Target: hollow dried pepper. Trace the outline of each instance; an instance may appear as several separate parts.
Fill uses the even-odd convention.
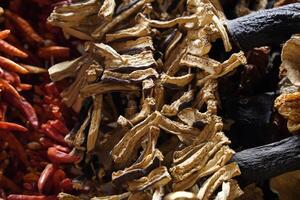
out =
[[[64,136],[50,125],[48,122],[47,124],[43,124],[41,128],[44,133],[49,137],[54,140],[62,144],[66,144],[66,142],[64,140]]]
[[[68,154],[58,150],[54,147],[50,147],[47,152],[48,156],[49,159],[54,163],[73,163],[79,160],[80,158],[79,156],[73,155]]]
[[[10,30],[2,30],[4,31],[0,31],[0,39],[4,39],[8,37],[10,33]]]
[[[44,42],[44,39],[40,36],[39,36],[28,22],[24,19],[16,14],[15,14],[8,10],[5,10],[4,15],[14,22],[25,35],[31,40],[35,42],[40,43]]]
[[[20,96],[18,92],[13,86],[8,83],[8,81],[4,80],[5,79],[0,78],[0,88],[3,90],[5,90],[14,96],[14,97],[19,98],[20,98]]]
[[[4,131],[12,131],[27,132],[28,130],[27,128],[21,125],[14,123],[10,122],[0,121],[0,129]]]
[[[27,74],[28,72],[29,71],[25,69],[25,68],[18,64],[4,57],[0,56],[0,65],[1,67],[6,69],[10,71],[16,72],[22,74]]]
[[[41,174],[39,179],[38,182],[38,188],[39,192],[43,194],[45,191],[45,189],[49,188],[49,185],[53,175],[54,175],[55,169],[54,165],[52,164],[48,164],[45,168]]]
[[[57,197],[55,196],[51,196],[35,195],[24,195],[12,194],[8,196],[7,199],[8,200],[57,200]]]
[[[50,46],[48,47],[43,47],[38,50],[38,56],[44,59],[50,59],[51,57],[58,58],[69,58],[70,56],[70,49],[68,47],[56,46]]]
[[[0,51],[1,51],[6,54],[11,56],[15,56],[19,57],[24,58],[28,57],[27,53],[26,53],[12,45],[3,40],[0,40]]]
[[[5,93],[4,96],[7,101],[12,105],[21,111],[26,117],[26,118],[29,122],[33,128],[37,129],[39,125],[38,119],[36,113],[34,109],[30,103],[26,101],[24,97],[18,98],[17,98],[13,96],[8,93]]]

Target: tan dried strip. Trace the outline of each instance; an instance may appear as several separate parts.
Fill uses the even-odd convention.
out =
[[[228,139],[224,134],[220,133],[214,136],[210,141],[206,142],[204,146],[197,151],[195,152],[191,155],[189,157],[185,156],[186,158],[184,161],[171,168],[170,171],[173,177],[174,177],[178,180],[182,180],[184,179],[193,173],[202,169],[208,161],[208,159],[218,151],[224,144],[228,144],[230,143]]]
[[[170,117],[171,116],[176,116],[179,110],[180,110],[180,106],[184,106],[184,104],[191,102],[194,96],[194,91],[192,90],[189,91],[184,93],[180,98],[175,101],[170,105],[166,105],[166,103],[162,108],[161,113],[166,116]]]
[[[98,95],[94,97],[93,98],[93,109],[91,119],[90,126],[87,139],[87,152],[91,152],[95,147],[99,132],[100,125],[101,121],[102,108],[103,104],[103,95]]]
[[[114,10],[116,6],[116,4],[114,0],[104,0],[103,4],[102,4],[100,9],[98,13],[98,17],[99,16],[102,18],[106,19],[108,19],[106,18],[111,19],[114,13]]]
[[[228,182],[223,182],[222,185],[222,191],[218,192],[218,193],[214,200],[233,200],[239,197],[243,194],[243,192],[239,186],[237,181],[235,180],[230,179]]]
[[[164,58],[166,59],[168,58],[170,54],[174,49],[177,45],[181,39],[182,37],[182,33],[180,31],[176,31],[176,33],[174,37],[170,43],[167,47],[165,51],[165,53]]]
[[[179,64],[182,66],[192,67],[196,67],[207,72],[211,74],[214,74],[220,71],[220,65],[221,63],[215,60],[204,56],[200,57],[193,55],[189,54],[185,54],[185,56],[181,59]]]
[[[230,180],[232,178],[241,174],[240,170],[237,164],[235,163],[231,163],[225,166],[220,169],[206,181],[205,182],[200,189],[200,190],[197,195],[198,198],[200,199],[207,200],[212,196],[214,191],[222,184],[222,182]]]
[[[94,197],[90,199],[92,200],[121,200],[126,199],[132,194],[129,192],[125,192],[127,193],[121,193],[123,194],[109,196],[99,197]]]
[[[152,189],[163,186],[167,184],[171,181],[171,177],[167,169],[167,167],[163,166],[157,168],[152,171],[146,176],[136,180],[128,182],[128,190],[131,191],[140,191],[148,189]]]
[[[135,49],[145,49],[154,50],[153,42],[151,37],[147,36],[143,37],[140,37],[134,40],[130,40],[119,42],[114,42],[109,45],[118,52],[125,52],[129,50],[134,48]]]
[[[80,93],[85,97],[101,94],[103,94],[112,92],[116,92],[135,91],[139,91],[140,89],[140,87],[138,85],[134,84],[127,84],[109,83],[103,83],[99,82],[101,83],[96,83],[88,85],[84,87],[80,90]]]
[[[163,156],[159,150],[155,148],[159,135],[160,130],[157,127],[151,126],[147,137],[147,144],[141,156],[141,159],[138,159],[138,162],[135,163],[129,167],[124,169],[125,170],[121,170],[112,173],[112,180],[118,179],[119,178],[123,176],[130,176],[131,173],[135,173],[138,171],[143,171],[145,170],[152,165],[155,159],[159,159],[161,161],[163,160]]]
[[[130,122],[135,125],[136,124],[145,119],[154,109],[153,109],[155,105],[155,100],[152,98],[146,98],[143,102],[142,108],[140,112],[136,114],[129,119]]]
[[[197,181],[204,177],[209,176],[213,174],[227,163],[231,158],[234,153],[233,149],[232,151],[228,146],[223,146],[206,164],[203,169],[200,170],[192,174],[181,181],[174,181],[172,187],[174,191],[185,190],[192,187],[192,186],[196,184]]]
[[[139,145],[137,145],[142,139],[145,135],[149,129],[150,126],[156,124],[158,113],[154,112],[141,122],[133,127],[132,129],[125,133],[125,134],[119,142],[115,146],[112,150],[112,156],[116,164],[117,163],[126,163],[130,158],[137,147]]]
[[[215,25],[218,30],[221,37],[222,38],[226,53],[227,52],[229,52],[232,48],[225,26],[223,25],[221,21],[217,16],[213,16],[212,21],[214,25]]]
[[[189,200],[199,200],[196,195],[197,194],[195,194],[191,192],[183,191],[176,191],[178,192],[173,192],[166,195],[164,199],[165,200],[182,200],[180,199]]]
[[[128,18],[129,17],[133,14],[139,11],[145,3],[148,3],[153,1],[151,0],[141,0],[130,8],[114,18],[113,19],[110,23],[103,27],[101,26],[95,30],[92,34],[92,37],[96,39],[97,40],[101,40],[105,34],[115,27],[117,25]]]
[[[146,22],[142,21],[139,21],[135,26],[125,29],[120,30],[113,33],[107,34],[105,36],[105,41],[107,42],[111,42],[115,40],[126,38],[141,37],[149,36],[151,33],[151,29]]]
[[[198,21],[198,19],[197,15],[195,15],[179,17],[169,21],[164,21],[152,20],[147,18],[143,15],[141,15],[144,20],[149,23],[150,26],[156,28],[170,28],[178,25],[182,25],[188,23],[197,23]]]
[[[166,88],[169,85],[179,87],[183,87],[189,84],[194,79],[195,75],[193,74],[192,73],[181,76],[176,77],[170,76],[166,74],[163,73],[161,76],[161,82]]]
[[[106,70],[104,71],[102,76],[101,79],[104,82],[117,82],[124,83],[137,82],[141,82],[146,79],[151,78],[158,78],[159,74],[157,73],[155,69],[151,68],[147,68],[149,69],[140,70],[136,70],[128,74],[115,72],[110,71]]]

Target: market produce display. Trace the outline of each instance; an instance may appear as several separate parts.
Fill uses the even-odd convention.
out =
[[[269,182],[275,177],[300,168],[300,117],[299,113],[300,60],[300,4],[295,1],[274,1],[164,0],[72,0],[68,1],[32,0],[12,0],[7,2],[1,2],[0,19],[0,84],[1,88],[0,115],[0,198],[10,200],[67,200],[71,199],[114,200],[186,200],[276,199],[300,199],[298,195],[286,195]],[[294,185],[295,192],[300,189],[300,185]]]

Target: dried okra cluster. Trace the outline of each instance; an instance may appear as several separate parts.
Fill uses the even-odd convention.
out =
[[[229,148],[230,140],[224,135],[222,119],[218,114],[218,78],[224,76],[246,61],[243,52],[234,53],[224,62],[210,58],[209,54],[214,42],[220,38],[223,42],[225,51],[231,51],[231,45],[224,24],[225,18],[217,1],[189,0],[185,1],[137,0],[116,1],[112,0],[85,0],[57,6],[47,20],[53,25],[61,27],[65,35],[87,40],[82,56],[74,60],[56,64],[48,70],[53,81],[71,80],[69,86],[61,93],[64,103],[80,113],[80,120],[65,138],[68,144],[73,147],[73,153],[81,158],[77,165],[82,171],[83,178],[79,180],[78,191],[86,186],[91,188],[90,193],[76,197],[63,193],[59,194],[60,199],[76,198],[80,199],[93,198],[93,200],[139,199],[234,199],[243,193],[233,178],[240,174],[237,164],[228,162],[235,152]]]

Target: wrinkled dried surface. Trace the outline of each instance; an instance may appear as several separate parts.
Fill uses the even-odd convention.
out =
[[[232,199],[242,194],[237,183],[231,179],[240,174],[238,167],[235,163],[227,164],[235,152],[229,148],[230,141],[223,132],[222,118],[217,115],[219,106],[218,93],[218,79],[226,75],[247,62],[243,52],[234,53],[225,60],[218,60],[210,58],[209,54],[215,40],[219,38],[223,41],[225,51],[229,52],[232,48],[224,24],[226,19],[218,1],[182,1],[154,1],[148,0],[106,1],[101,2],[89,0],[56,7],[48,20],[52,24],[63,28],[64,33],[78,38],[87,40],[83,54],[80,58],[52,66],[49,70],[52,80],[57,81],[68,78],[74,79],[74,83],[64,90],[62,94],[65,102],[70,106],[81,108],[82,119],[77,126],[67,135],[66,140],[74,147],[73,151],[81,156],[82,160],[79,166],[93,169],[93,177],[100,182],[100,191],[91,191],[94,200],[101,199],[151,199],[155,200],[168,199],[208,199],[214,196],[218,199]],[[167,11],[173,2],[175,7],[174,11]]]

